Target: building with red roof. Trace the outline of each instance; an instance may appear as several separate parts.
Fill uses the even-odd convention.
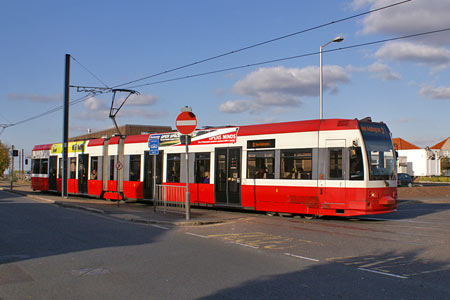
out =
[[[398,173],[407,173],[413,176],[436,176],[441,175],[440,160],[439,150],[432,150],[428,147],[423,149],[401,138],[392,138],[394,146],[398,153],[398,162],[397,160]]]
[[[442,141],[431,147],[430,148],[434,150],[439,150],[441,155],[444,156],[450,157],[450,136]]]
[[[421,149],[421,148],[401,138],[394,138],[392,139],[394,147],[397,150],[406,150],[417,149]]]

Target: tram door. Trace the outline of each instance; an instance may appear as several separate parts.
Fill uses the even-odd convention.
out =
[[[49,165],[49,190],[53,191],[57,191],[57,156],[50,156]]]
[[[345,189],[346,185],[346,181],[345,181],[347,169],[346,167],[347,163],[345,163],[348,159],[348,151],[345,151],[346,147],[346,140],[334,139],[332,140],[326,140],[325,169],[324,180],[321,180],[320,185],[324,191],[320,205],[322,208],[339,209],[344,209],[346,200],[345,197],[346,191]]]
[[[216,148],[215,153],[215,200],[216,204],[239,206],[241,205],[241,148]]]
[[[87,172],[89,156],[88,154],[80,154],[78,157],[78,193],[85,194],[89,193],[88,192],[88,179]]]
[[[153,162],[153,155],[149,155],[149,151],[144,151],[144,185],[143,190],[145,199],[153,199],[153,188],[154,190],[153,181],[153,169],[154,171]],[[163,157],[163,151],[159,151],[159,153],[156,158],[156,184],[162,184]]]

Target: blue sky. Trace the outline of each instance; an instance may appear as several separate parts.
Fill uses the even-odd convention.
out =
[[[12,124],[63,105],[64,64],[65,54],[71,54],[76,60],[71,62],[71,85],[103,86],[101,82],[87,72],[77,61],[87,68],[110,87],[288,34],[401,1],[397,0],[311,1],[209,1],[205,0],[187,1],[45,1],[8,1],[2,4],[0,23],[1,52],[0,61],[0,97],[1,101],[0,124]],[[450,135],[449,113],[450,109],[450,30],[442,33],[328,53],[324,53],[324,118],[363,118],[370,115],[373,120],[386,122],[395,137],[401,137],[421,147],[431,146]],[[319,55],[305,57],[198,77],[135,88],[142,96],[129,100],[117,118],[119,125],[132,124],[175,125],[175,119],[182,106],[190,105],[197,116],[200,127],[210,125],[241,125],[319,118]],[[413,0],[408,3],[271,43],[136,83],[126,87],[319,51],[320,46],[341,34],[345,39],[343,43],[327,45],[326,50],[435,30],[450,28],[450,2],[439,0]],[[62,109],[43,117],[7,128],[0,136],[1,142],[21,148],[29,155],[34,145],[62,141]],[[111,93],[91,98],[70,108],[70,136],[112,127],[112,122],[108,117]],[[71,101],[86,95],[71,89]]]

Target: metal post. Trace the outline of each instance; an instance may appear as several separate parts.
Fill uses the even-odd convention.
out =
[[[186,201],[185,199],[186,207],[185,209],[186,213],[186,220],[189,221],[190,219],[190,202],[189,183],[189,160],[188,143],[188,139],[187,135],[185,140],[186,148]]]
[[[117,207],[120,207],[120,194],[119,190],[120,174],[120,170],[117,168],[116,167],[117,171]],[[120,162],[119,159],[118,162]]]
[[[26,180],[25,179],[24,163],[24,149],[22,149],[22,159],[21,163],[22,167],[22,181]]]
[[[12,192],[13,188],[13,184],[14,170],[14,145],[12,145],[11,148],[11,163],[10,180],[10,189]]]
[[[62,195],[61,193],[62,198],[67,197],[68,193],[67,185],[68,181],[68,148],[69,124],[69,107],[70,85],[70,58],[71,58],[70,54],[66,54],[65,59],[65,73],[64,96],[64,110],[63,125],[64,123],[63,130],[63,159],[62,161],[63,165],[62,188]]]
[[[19,150],[18,155],[19,166],[18,171],[19,171],[18,176],[18,180],[21,179],[21,153]]]
[[[320,119],[323,119],[323,68],[322,64],[323,56],[323,48],[330,44],[330,43],[337,42],[341,42],[345,39],[341,36],[337,36],[332,40],[320,47]]]
[[[156,155],[153,155],[153,211],[156,212]]]
[[[164,214],[166,213],[167,197],[167,186],[162,185],[164,186],[162,186],[163,190],[163,205],[164,209],[163,210]]]
[[[320,119],[323,119],[323,68],[322,64],[323,58],[323,46],[321,46],[320,49]]]

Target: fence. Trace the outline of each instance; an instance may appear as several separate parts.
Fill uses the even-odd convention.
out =
[[[168,208],[185,208],[186,190],[186,186],[162,185],[155,185],[155,191],[156,199],[154,199],[157,206],[164,207],[164,212]]]

